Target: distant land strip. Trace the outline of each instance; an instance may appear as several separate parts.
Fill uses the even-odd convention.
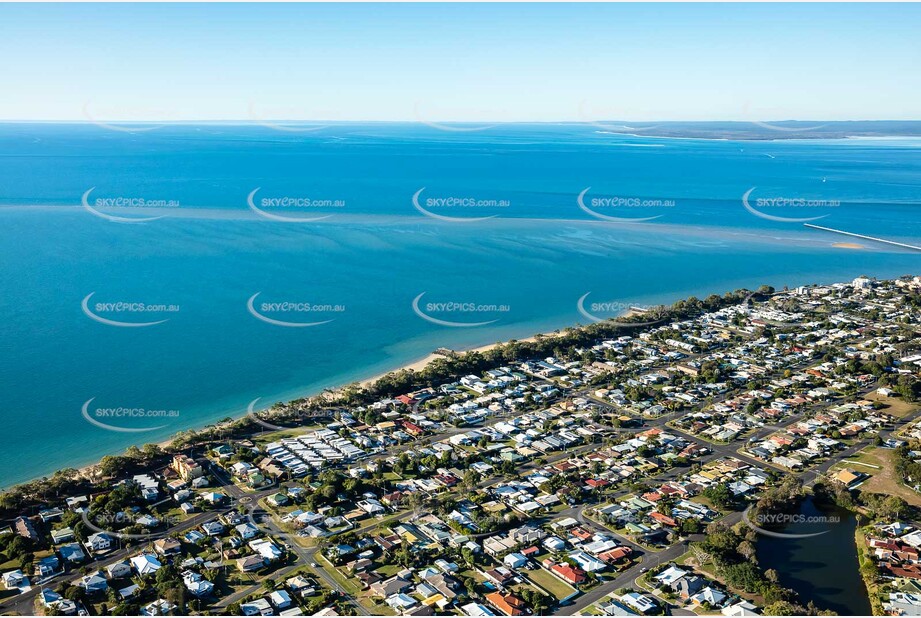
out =
[[[901,247],[917,251],[921,251],[921,247],[917,246],[860,234],[821,226],[805,223],[804,226],[810,228],[841,234],[849,236],[877,242]]]

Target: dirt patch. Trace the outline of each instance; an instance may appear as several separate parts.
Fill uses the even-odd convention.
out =
[[[894,451],[886,449],[877,449],[873,456],[882,463],[882,468],[875,471],[872,477],[860,486],[860,489],[869,492],[890,495],[896,495],[902,498],[911,505],[921,507],[921,495],[902,484],[894,468]]]

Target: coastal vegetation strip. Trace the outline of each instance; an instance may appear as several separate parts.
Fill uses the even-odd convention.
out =
[[[749,504],[754,521],[793,509],[814,481],[812,496],[855,507],[876,523],[915,515],[897,496],[880,496],[851,481],[863,478],[832,466],[840,458],[879,473],[872,451],[859,453],[869,440],[899,458],[893,465],[909,479],[916,475],[917,435],[905,445],[890,437],[893,428],[916,420],[916,410],[901,416],[885,414],[882,402],[866,401],[866,394],[882,384],[909,403],[918,398],[917,372],[910,363],[917,336],[898,324],[897,309],[867,321],[860,316],[881,297],[899,293],[893,284],[855,284],[814,291],[806,289],[770,297],[770,305],[752,308],[750,296],[693,301],[689,316],[644,329],[611,325],[588,336],[580,329],[533,341],[506,361],[501,348],[457,354],[447,374],[413,371],[362,386],[351,386],[182,436],[170,447],[149,446],[104,459],[97,468],[12,491],[4,504],[26,534],[30,519],[42,530],[19,551],[0,538],[0,546],[29,572],[56,549],[42,536],[70,531],[83,543],[89,542],[69,501],[82,492],[90,521],[112,519],[115,530],[130,531],[136,522],[113,522],[120,511],[169,519],[156,534],[187,535],[177,546],[211,561],[226,541],[243,549],[233,557],[242,571],[256,545],[272,554],[271,562],[217,581],[218,606],[240,610],[240,600],[258,605],[286,586],[275,580],[305,561],[331,590],[344,591],[336,610],[384,613],[436,598],[424,584],[426,577],[453,573],[459,600],[525,607],[538,614],[552,607],[565,591],[548,584],[565,580],[580,593],[574,609],[585,608],[654,563],[657,574],[691,537],[710,578],[707,594],[693,601],[701,608],[725,606],[723,588],[758,600],[770,612],[821,611],[783,590],[772,573],[758,568],[752,527],[732,524]],[[613,602],[660,614],[668,604],[620,587]],[[207,519],[216,517],[241,528],[215,539],[203,538]],[[804,305],[815,321],[775,319]],[[795,471],[785,479],[775,468],[769,447]],[[748,455],[730,442],[759,439]],[[727,435],[726,444],[696,440],[697,435]],[[76,575],[64,575],[61,589],[71,595]],[[638,544],[604,529],[629,529]],[[163,591],[181,586],[170,570]],[[128,543],[124,555],[143,550],[143,543]],[[42,525],[47,517],[65,517],[61,524]],[[167,486],[172,498],[158,495]]]

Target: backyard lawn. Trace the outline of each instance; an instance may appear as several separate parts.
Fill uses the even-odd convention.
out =
[[[527,576],[536,584],[560,600],[567,597],[576,592],[575,588],[569,585],[558,578],[545,569],[537,569],[526,571]]]

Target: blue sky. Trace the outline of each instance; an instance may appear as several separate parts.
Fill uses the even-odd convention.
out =
[[[478,121],[882,119],[921,119],[921,6],[906,4],[372,4],[178,4],[4,5],[0,5],[0,80],[0,119],[75,120],[225,120],[270,119]]]

